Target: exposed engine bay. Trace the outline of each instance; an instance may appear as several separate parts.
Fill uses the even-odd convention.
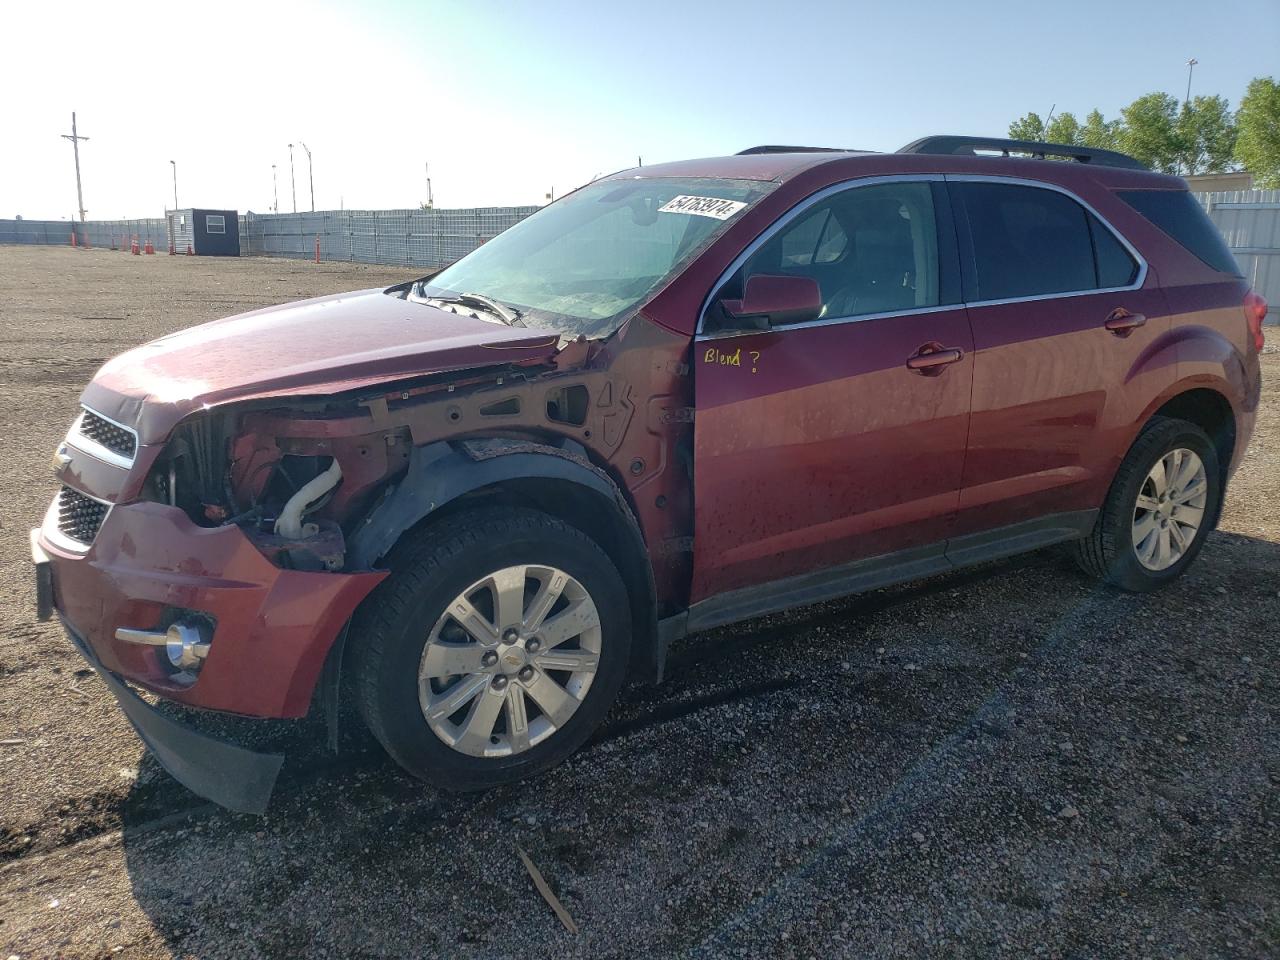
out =
[[[443,440],[474,461],[493,455],[473,445],[493,440],[540,445],[581,461],[627,494],[641,528],[656,520],[661,540],[687,537],[689,512],[686,460],[677,449],[690,427],[669,409],[681,406],[671,393],[659,394],[646,410],[634,408],[627,359],[648,356],[639,373],[671,390],[683,371],[674,341],[670,365],[653,368],[651,352],[629,351],[591,363],[608,348],[584,341],[565,344],[552,366],[544,362],[441,375],[340,396],[249,401],[195,414],[178,425],[154,463],[141,492],[142,498],[177,506],[199,527],[237,526],[271,562],[285,569],[323,571],[366,569],[379,558],[366,555],[353,565],[351,539],[406,475],[415,449]],[[654,567],[683,562],[681,557],[664,555]],[[642,500],[636,494],[645,487],[653,488]]]

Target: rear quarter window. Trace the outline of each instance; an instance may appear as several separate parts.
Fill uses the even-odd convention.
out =
[[[1117,192],[1117,196],[1199,259],[1215,270],[1236,276],[1242,276],[1240,268],[1222,236],[1201,206],[1187,190],[1127,190]]]

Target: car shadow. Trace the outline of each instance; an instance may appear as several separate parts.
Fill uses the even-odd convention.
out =
[[[1104,878],[1096,863],[1141,855],[1167,865],[1213,838],[1212,816],[1178,828],[1126,821],[1124,797],[1143,795],[1169,779],[1158,767],[1190,763],[1149,729],[1168,723],[1216,746],[1179,779],[1190,807],[1210,803],[1230,766],[1249,805],[1266,808],[1261,788],[1280,768],[1259,766],[1250,702],[1266,692],[1243,681],[1258,661],[1243,663],[1280,608],[1273,570],[1280,568],[1280,544],[1217,532],[1176,593],[1135,596],[1110,592],[1077,574],[1062,550],[1051,550],[691,637],[672,652],[670,679],[660,687],[630,686],[598,735],[567,763],[535,779],[480,794],[445,794],[410,779],[364,738],[337,758],[325,753],[323,727],[311,719],[257,734],[289,756],[266,817],[229,814],[168,783],[150,755],[124,811],[123,848],[133,896],[173,953],[195,956],[626,956],[685,952],[807,955],[839,938],[849,951],[934,953],[953,936],[954,953],[986,954],[993,921],[1050,950],[1078,947],[1079,931],[1052,909],[1057,876],[1075,876],[1104,937],[1130,921],[1116,903],[1119,865]],[[1214,870],[1140,909],[1169,917],[1173,939]],[[537,892],[516,850],[526,850],[582,931],[570,936]],[[1152,617],[1180,612],[1183,624],[1152,639]],[[941,940],[920,932],[955,913]],[[1227,902],[1258,895],[1242,880]],[[1046,856],[1067,863],[1039,877]],[[829,891],[863,890],[830,903]]]

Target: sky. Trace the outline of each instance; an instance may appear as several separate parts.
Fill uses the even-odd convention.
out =
[[[806,0],[524,2],[367,0],[358,3],[221,0],[49,0],[0,5],[0,218],[69,219],[77,210],[69,115],[77,111],[85,205],[90,219],[159,216],[173,204],[172,159],[177,166],[178,205],[270,212],[274,165],[281,212],[293,210],[288,143],[292,143],[297,210],[312,208],[304,143],[312,150],[315,210],[412,208],[427,199],[427,163],[437,208],[540,204],[604,173],[644,163],[729,153],[764,142],[891,150],[930,132],[1006,136],[1009,121],[1027,112],[1102,110],[1109,118],[1138,95],[1156,90],[1184,95],[1189,57],[1196,57],[1192,94],[1222,94],[1235,106],[1254,75],[1280,76],[1280,0],[1148,0],[833,2]]]

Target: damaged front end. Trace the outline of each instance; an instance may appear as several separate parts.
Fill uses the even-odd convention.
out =
[[[344,485],[349,492],[358,481],[361,472],[355,461],[371,457],[366,447],[344,451],[341,459],[330,444],[268,434],[263,416],[230,411],[201,414],[180,425],[146,477],[142,497],[179,508],[196,524],[203,527],[236,525],[256,548],[275,565],[291,570],[338,571],[344,568],[345,548],[343,526],[332,517],[345,515],[351,507],[351,497],[335,493],[348,477],[342,462],[347,460],[352,478]],[[384,458],[379,467],[388,468]]]
[[[59,479],[103,504],[101,524],[86,542],[69,544],[57,539],[57,502],[32,545],[39,566],[49,574],[53,605],[75,643],[108,684],[142,737],[171,774],[199,794],[237,810],[264,810],[282,758],[223,744],[217,748],[133,694],[132,684],[184,705],[256,717],[301,718],[317,704],[336,718],[342,647],[354,611],[386,576],[385,558],[404,532],[452,499],[500,495],[518,499],[559,496],[586,524],[611,515],[615,538],[635,561],[623,571],[636,591],[638,616],[683,603],[689,555],[665,544],[685,542],[690,513],[686,466],[687,421],[669,412],[687,407],[683,339],[643,323],[608,343],[563,343],[557,354],[322,393],[252,397],[204,406],[164,425],[162,412],[144,409],[131,418],[114,406],[110,416],[139,426],[136,456],[109,475],[72,447]]]

